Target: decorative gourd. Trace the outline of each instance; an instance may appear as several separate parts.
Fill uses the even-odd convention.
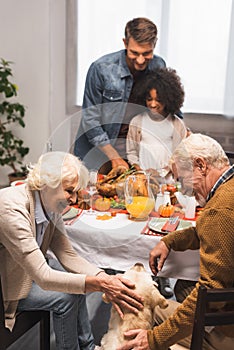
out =
[[[168,203],[167,204],[163,204],[159,206],[158,213],[161,215],[159,216],[166,217],[170,217],[174,212],[174,206]]]
[[[96,198],[95,205],[95,209],[99,211],[108,211],[110,209],[111,203],[110,199],[109,198],[101,197],[97,199]]]

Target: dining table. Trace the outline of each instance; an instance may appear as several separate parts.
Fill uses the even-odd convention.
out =
[[[148,272],[150,272],[149,263],[149,253],[161,239],[163,234],[149,230],[149,223],[152,217],[145,221],[138,221],[130,220],[126,211],[118,212],[113,216],[109,213],[97,212],[91,215],[85,210],[80,209],[79,212],[73,220],[66,220],[65,223],[67,234],[74,248],[78,254],[99,267],[105,269],[110,269],[120,271],[126,271],[138,262],[143,264]],[[199,250],[189,250],[181,252],[171,250],[167,259],[162,269],[157,276],[196,281],[199,277]],[[195,220],[190,224],[195,225]]]

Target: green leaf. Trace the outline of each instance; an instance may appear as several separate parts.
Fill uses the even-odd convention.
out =
[[[2,94],[0,101],[0,165],[3,166],[7,165],[12,168],[13,172],[21,172],[26,170],[26,168],[23,164],[23,157],[29,153],[29,148],[24,146],[23,140],[19,139],[11,129],[16,122],[20,127],[25,127],[25,123],[23,119],[25,112],[25,106],[17,102],[11,100],[12,97],[17,96],[18,87],[13,81],[13,76],[11,67],[12,63],[1,58],[0,61],[0,94]]]

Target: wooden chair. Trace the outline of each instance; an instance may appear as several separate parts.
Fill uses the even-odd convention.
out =
[[[16,321],[12,333],[5,325],[4,308],[2,288],[1,281],[1,275],[0,278],[0,350],[5,350],[18,339],[30,329],[39,322],[40,324],[40,350],[50,350],[50,315],[49,311],[30,311],[20,312],[16,317]]]
[[[234,324],[234,306],[231,310],[225,309],[215,310],[210,308],[209,305],[211,303],[226,302],[234,302],[234,288],[220,289],[208,289],[204,286],[200,286],[198,293],[197,305],[196,307],[192,338],[190,350],[198,350],[202,349],[203,337],[204,339],[205,326],[214,326],[227,325]]]

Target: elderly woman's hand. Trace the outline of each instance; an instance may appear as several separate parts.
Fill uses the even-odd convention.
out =
[[[112,303],[115,308],[122,318],[124,314],[124,310],[128,309],[127,310],[136,314],[138,314],[138,311],[143,308],[143,298],[134,291],[135,286],[136,285],[129,280],[119,274],[114,276],[108,276],[108,279],[104,278],[102,282],[102,290],[105,294],[107,300]]]
[[[143,309],[143,302],[144,302],[143,298],[134,291],[135,285],[129,280],[125,278],[121,275],[109,275],[104,272],[100,272],[97,276],[93,277],[89,276],[86,277],[86,291],[91,291],[98,290],[103,292],[108,302],[111,302],[119,314],[122,319],[123,317],[125,309],[138,315],[139,310]],[[92,283],[94,288],[90,288]]]

